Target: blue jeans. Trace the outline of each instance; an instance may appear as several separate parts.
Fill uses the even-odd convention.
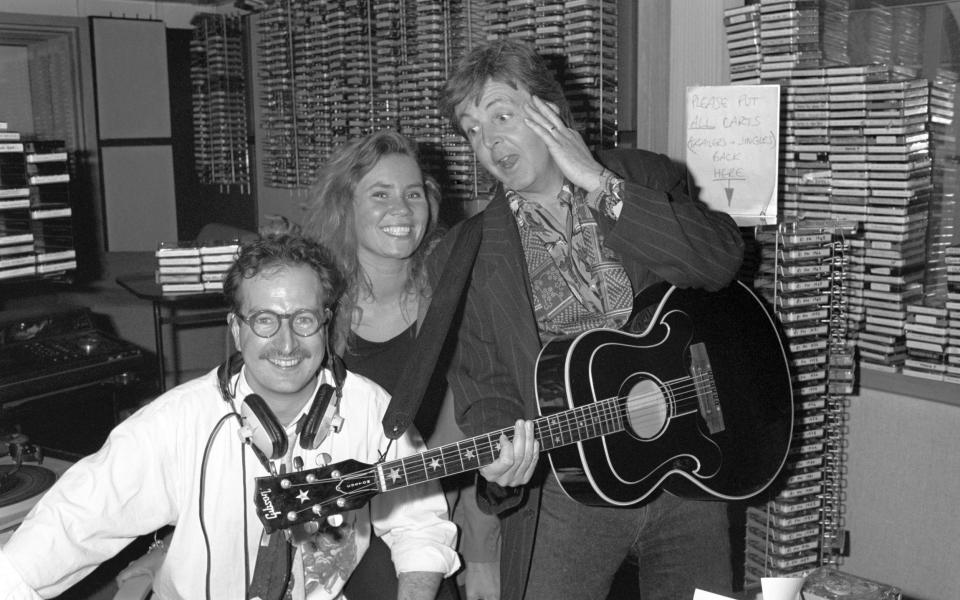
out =
[[[732,572],[727,503],[685,500],[665,493],[639,508],[613,508],[588,506],[569,499],[552,476],[548,476],[543,487],[541,509],[525,600],[604,600],[618,569],[628,556],[637,561],[639,569],[639,597],[643,600],[690,600],[696,588],[724,595],[732,594]]]

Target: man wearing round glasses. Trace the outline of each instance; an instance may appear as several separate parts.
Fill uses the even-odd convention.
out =
[[[331,256],[320,244],[297,235],[271,235],[243,245],[223,285],[230,309],[226,322],[243,361],[234,359],[163,394],[116,427],[101,450],[73,465],[47,493],[0,551],[0,598],[30,599],[57,596],[137,538],[171,525],[174,533],[163,543],[164,556],[152,583],[156,598],[241,598],[329,600],[337,597],[376,534],[387,543],[398,575],[398,598],[434,600],[441,580],[457,571],[456,526],[447,519],[447,504],[436,480],[374,496],[368,504],[321,522],[306,520],[288,529],[267,534],[259,518],[275,518],[270,507],[258,513],[253,494],[263,495],[256,478],[352,460],[368,463],[414,455],[426,448],[414,429],[389,444],[380,426],[390,395],[367,378],[327,366],[328,329],[345,283]],[[292,490],[305,503],[333,503],[341,489]],[[336,406],[337,425],[323,426],[332,412],[322,406]]]
[[[313,395],[315,378],[324,359],[328,337],[323,327],[328,321],[332,309],[324,303],[339,296],[339,289],[334,295],[330,279],[308,264],[288,266],[281,263],[264,267],[259,264],[268,257],[259,256],[260,252],[253,252],[241,257],[224,284],[224,293],[232,304],[228,322],[236,346],[243,355],[246,381],[254,391],[263,397],[280,422],[286,424],[297,415]]]

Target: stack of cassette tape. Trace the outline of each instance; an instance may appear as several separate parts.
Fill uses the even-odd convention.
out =
[[[762,1],[724,10],[724,23],[730,66],[730,80],[734,83],[768,83],[785,82],[795,75],[793,71],[824,66],[848,64],[848,29],[850,0],[760,0]]]
[[[445,204],[463,216],[470,216],[483,208],[495,181],[475,160],[473,151],[462,134],[449,123],[442,123],[440,131],[444,167],[434,174],[441,182]],[[506,22],[500,19],[496,11],[487,9],[486,3],[473,0],[455,0],[450,2],[447,15],[449,59],[447,66],[449,70],[450,62],[463,55],[472,47],[486,40],[488,35],[494,35],[491,28],[502,28],[501,33],[506,33]]]
[[[951,208],[960,187],[960,153],[957,149],[957,138],[954,122],[954,101],[960,80],[960,73],[940,68],[931,82],[928,105],[933,197],[944,198],[945,202],[931,202],[929,210],[928,256],[925,280],[925,291],[928,297],[944,298],[946,289],[946,268],[944,257],[947,248],[954,243],[954,225]]]
[[[729,62],[729,72],[731,83],[738,84],[760,84],[760,66],[762,59],[760,40],[760,4],[745,4],[741,7],[731,8],[724,11],[724,26]]]
[[[853,347],[848,338],[846,275],[848,248],[847,235],[854,229],[850,223],[808,220],[761,227],[755,237],[761,248],[761,260],[753,285],[774,308],[788,346],[791,362],[796,409],[794,435],[780,487],[774,497],[762,505],[747,507],[744,584],[748,590],[759,587],[761,577],[791,575],[806,571],[825,562],[844,535],[841,521],[843,437],[847,397],[854,392],[855,375]]]
[[[877,2],[866,15],[856,21],[857,34],[871,41],[860,50],[864,53],[860,58],[864,63],[874,63],[892,65],[923,65],[922,40],[924,9],[918,6],[886,6]]]
[[[211,293],[222,292],[225,275],[235,261],[239,247],[239,241],[235,240],[212,241],[192,241],[160,242],[155,253],[156,261],[155,280],[164,295]]]
[[[246,70],[243,47],[245,32],[245,21],[238,15],[199,13],[192,20],[193,30],[190,49],[195,159],[197,173],[201,183],[225,186],[238,186],[242,192],[249,192],[251,183],[248,144],[249,128],[248,124]]]
[[[309,135],[312,131],[305,115],[298,115],[295,109],[297,91],[294,84],[292,37],[294,33],[290,1],[275,1],[268,4],[259,15],[257,23],[258,44],[257,48],[259,72],[261,119],[259,125],[263,132],[263,154],[262,166],[265,183],[270,186],[290,188],[300,186],[299,171],[300,160],[310,165],[310,156],[301,156],[297,141],[298,127],[303,129],[302,135]],[[311,47],[304,57],[305,66],[313,63],[318,57],[318,50],[312,49],[312,40],[307,42]],[[342,18],[342,14],[319,12],[326,19]],[[332,54],[339,62],[342,58],[342,51],[337,53],[338,48],[331,46]],[[331,133],[335,132],[335,121],[331,121]],[[305,118],[303,123],[298,122],[297,116]]]
[[[596,145],[606,141],[616,140],[617,128],[617,19],[615,2],[581,0],[563,2],[566,13],[563,36],[564,46],[562,52],[567,58],[567,71],[561,81],[567,94],[576,121],[588,144]]]
[[[851,302],[860,318],[858,341],[861,367],[892,372],[901,371],[907,356],[905,337],[908,306],[923,302],[923,280],[927,254],[926,243],[932,194],[930,143],[927,122],[929,88],[927,80],[911,78],[901,79],[900,73],[891,70],[888,81],[830,85],[830,133],[832,141],[829,156],[833,176],[831,202],[836,209],[859,215],[863,238],[855,242],[851,259]]]
[[[820,66],[822,62],[820,31],[820,0],[762,0],[760,4],[760,25],[759,30],[761,59],[760,64],[760,78],[762,82],[771,83],[789,78],[791,70]]]
[[[77,269],[73,222],[73,211],[71,199],[71,165],[64,141],[23,141],[27,172],[27,183],[29,187],[31,200],[30,216],[37,261],[37,274],[41,276],[62,276]]]
[[[36,266],[34,237],[30,222],[31,190],[27,185],[26,162],[23,143],[18,132],[8,130],[7,125],[4,121],[0,130],[0,280],[36,275]]]
[[[952,130],[953,116],[952,100],[957,92],[957,73],[941,72],[935,80],[931,81],[928,110],[929,147],[931,163],[931,197],[944,200],[929,202],[925,260],[923,266],[923,302],[910,304],[906,308],[905,338],[906,356],[901,372],[906,375],[939,381],[948,379],[950,363],[949,312],[946,306],[949,284],[948,280],[950,267],[947,263],[946,254],[953,242],[955,234],[955,220],[953,207],[960,185],[956,147],[956,137]]]
[[[0,127],[0,280],[22,277],[69,279],[77,269],[71,196],[71,167],[64,141],[21,140],[19,133],[7,131]]]
[[[199,245],[192,241],[168,242],[162,241],[158,245],[155,255],[157,263],[155,274],[155,281],[160,286],[162,294],[171,295],[190,293],[203,293],[204,289],[201,276],[202,272]]]
[[[258,99],[264,136],[263,163],[266,184],[273,187],[301,188],[309,186],[332,151],[349,139],[383,128],[394,128],[419,143],[425,169],[442,181],[445,201],[461,206],[474,200],[479,204],[452,213],[470,214],[481,207],[493,182],[479,167],[468,144],[438,112],[439,97],[453,62],[480,41],[507,38],[533,43],[543,55],[557,59],[557,74],[568,91],[572,109],[589,146],[616,146],[617,118],[617,74],[616,0],[265,0],[256,15],[256,57],[261,94]]]

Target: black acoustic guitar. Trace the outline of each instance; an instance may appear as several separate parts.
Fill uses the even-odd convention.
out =
[[[747,499],[763,491],[778,475],[788,453],[793,424],[793,400],[789,364],[775,323],[760,300],[745,286],[737,282],[718,292],[681,289],[665,284],[649,288],[636,297],[635,310],[625,330],[598,329],[549,341],[541,351],[535,373],[541,416],[534,421],[534,433],[543,451],[548,451],[554,473],[568,496],[588,504],[627,506],[640,503],[661,488],[681,496],[736,500]],[[351,460],[324,467],[257,479],[254,501],[267,532],[361,507],[372,495],[487,466],[498,457],[500,435],[514,436],[512,426],[403,458],[370,465]]]

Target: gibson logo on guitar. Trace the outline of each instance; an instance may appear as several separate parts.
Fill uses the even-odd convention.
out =
[[[775,323],[755,294],[737,281],[718,293],[682,289],[663,284],[646,289],[636,299],[634,311],[652,314],[643,333],[598,329],[549,341],[540,351],[535,376],[540,417],[534,421],[534,433],[565,493],[586,504],[625,506],[636,505],[662,489],[681,496],[739,500],[759,494],[775,480],[787,456],[793,427],[793,403],[789,364]],[[403,458],[371,465],[350,460],[324,467],[258,479],[254,500],[266,530],[272,531],[362,507],[373,495],[480,468],[495,461],[499,453],[499,435],[513,436],[512,426]]]
[[[259,513],[263,519],[269,520],[273,520],[279,517],[281,515],[274,508],[271,500],[269,491],[261,489],[260,492],[260,496],[262,503]]]

